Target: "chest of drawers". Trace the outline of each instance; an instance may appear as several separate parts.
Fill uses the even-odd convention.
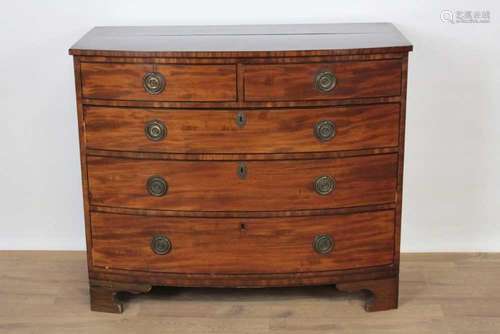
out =
[[[229,287],[261,287],[315,285],[334,285],[342,291],[368,290],[373,295],[365,307],[371,311],[397,308],[402,191],[407,62],[412,46],[391,24],[326,24],[322,25],[170,27],[95,27],[69,50],[74,59],[91,306],[95,311],[122,312],[122,303],[116,295],[122,291],[136,293],[147,292],[154,286]]]

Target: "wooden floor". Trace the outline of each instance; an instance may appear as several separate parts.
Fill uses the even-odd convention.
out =
[[[400,306],[398,310],[366,314],[362,307],[362,296],[338,292],[330,287],[243,290],[223,289],[160,288],[147,295],[135,296],[125,303],[125,311],[122,315],[89,312],[85,257],[83,252],[0,252],[0,333],[142,333],[204,333],[253,333],[405,333],[475,333],[500,334],[500,254],[403,254],[401,267]]]

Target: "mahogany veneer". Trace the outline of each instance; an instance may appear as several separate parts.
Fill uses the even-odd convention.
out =
[[[92,30],[69,50],[74,57],[91,305],[92,311],[121,312],[122,308],[117,292],[145,293],[154,285],[230,287],[263,287],[331,284],[344,291],[366,290],[373,293],[366,310],[373,311],[397,308],[407,68],[408,53],[413,47],[390,23],[263,26],[152,27],[99,27]]]
[[[272,65],[246,65],[243,69],[246,101],[283,101],[306,100],[327,100],[353,98],[396,96],[400,95],[401,85],[401,60],[385,60],[383,61],[356,61],[342,62]],[[335,93],[327,94],[318,90],[311,82],[315,75],[322,71],[332,71],[341,83],[335,89]]]
[[[81,63],[82,93],[85,98],[128,100],[192,101],[236,101],[236,65],[161,65],[143,64]],[[162,94],[154,95],[146,93],[143,84],[144,73],[157,72],[168,78],[175,78],[175,80],[167,80],[166,85],[168,86]]]
[[[307,272],[358,268],[391,264],[393,259],[394,245],[394,210],[388,210],[331,216],[303,217],[260,218],[234,219],[167,217],[151,217],[102,213],[95,212],[91,214],[93,242],[92,258],[96,266],[117,269],[158,272],[189,273],[201,274],[211,272],[215,266],[218,273],[231,274],[245,274]],[[335,236],[335,256],[318,256],[311,245],[311,235],[327,233]],[[151,257],[150,239],[153,234],[164,234],[169,236],[174,247],[167,262],[162,256]]]
[[[341,107],[323,107],[312,110],[303,108],[283,109],[264,109],[236,110],[220,109],[200,110],[150,109],[87,106],[84,109],[86,124],[86,135],[87,147],[107,150],[124,151],[187,153],[265,153],[320,152],[369,149],[398,146],[400,108],[399,103],[372,105],[361,105]],[[321,142],[311,135],[313,126],[319,119],[335,119],[337,133],[341,134],[331,141]],[[159,120],[166,126],[169,135],[160,142],[153,142],[144,136],[144,124],[152,119]],[[246,117],[246,125],[241,128],[234,122],[240,112]],[[111,126],[114,130],[108,131]]]
[[[92,205],[146,209],[198,211],[278,211],[317,209],[393,203],[396,197],[397,167],[397,153],[357,157],[290,161],[286,160],[251,161],[244,162],[248,172],[246,178],[241,178],[236,174],[241,162],[223,161],[175,161],[97,157],[91,156],[87,158],[88,180],[92,195],[90,201]],[[168,184],[168,193],[164,196],[152,196],[144,189],[150,175],[162,176]],[[321,175],[331,175],[335,180],[335,190],[328,196],[319,196],[314,189],[314,180]]]

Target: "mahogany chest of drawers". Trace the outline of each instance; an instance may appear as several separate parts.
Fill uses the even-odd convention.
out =
[[[122,312],[122,304],[116,293],[123,291],[135,293],[148,292],[152,286],[233,287],[257,287],[319,285],[334,285],[342,291],[368,290],[373,296],[367,304],[367,310],[383,310],[397,307],[402,193],[405,111],[408,53],[413,47],[391,24],[327,24],[323,25],[168,27],[95,27],[69,50],[74,59],[91,306],[95,311]]]

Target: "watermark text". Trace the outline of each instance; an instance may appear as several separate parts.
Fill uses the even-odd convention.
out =
[[[442,22],[447,23],[455,24],[466,23],[490,23],[491,16],[490,11],[486,10],[442,10],[440,17]]]

